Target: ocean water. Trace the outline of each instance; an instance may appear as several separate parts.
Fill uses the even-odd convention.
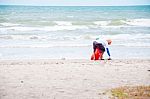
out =
[[[75,6],[71,7],[61,6],[4,6],[0,5],[0,59],[18,59],[22,58],[23,59],[42,58],[59,59],[63,58],[70,59],[90,59],[92,52],[92,43],[95,38],[99,37],[104,39],[108,39],[108,38],[112,39],[113,43],[110,47],[110,51],[112,58],[116,59],[141,58],[150,58],[150,6],[104,6],[106,7],[93,6],[87,7],[89,6]],[[104,57],[107,58],[107,56],[105,53]]]

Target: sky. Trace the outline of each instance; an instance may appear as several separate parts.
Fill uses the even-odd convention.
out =
[[[119,6],[134,5],[150,5],[150,0],[0,0],[0,5],[27,5],[42,6]]]

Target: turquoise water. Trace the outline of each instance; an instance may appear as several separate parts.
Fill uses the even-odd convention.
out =
[[[110,45],[111,53],[113,58],[150,58],[150,6],[109,6],[101,7],[97,6],[93,7],[85,6],[86,7],[76,6],[72,7],[58,6],[4,6],[0,5],[0,59],[19,58],[64,58],[70,58],[68,59],[76,58],[89,59],[92,52],[92,41],[98,37],[108,39],[106,38],[110,38],[114,41],[111,47]]]

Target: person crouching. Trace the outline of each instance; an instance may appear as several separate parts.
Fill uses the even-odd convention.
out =
[[[98,38],[94,41],[93,42],[93,52],[94,52],[91,57],[91,60],[104,60],[103,57],[103,55],[105,51],[106,50],[109,57],[108,60],[111,60],[110,53],[108,46],[109,45],[111,45],[112,41],[111,39],[104,40],[99,38]]]

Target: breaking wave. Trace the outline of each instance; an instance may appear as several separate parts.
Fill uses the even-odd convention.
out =
[[[39,27],[19,27],[21,26],[10,27],[0,28],[0,31],[8,30],[21,31],[53,31],[66,30],[70,30],[83,29],[88,29],[88,27],[86,26],[59,26],[55,25],[57,26],[53,26]]]
[[[5,23],[0,23],[0,26],[7,26],[5,27],[9,26],[7,27],[14,26],[19,26],[21,24],[17,24],[4,22]]]
[[[150,27],[150,19],[128,19],[130,20],[122,21],[123,22],[129,25],[137,26]]]
[[[99,26],[139,26],[146,27],[150,27],[150,19],[126,19],[124,20],[116,20],[102,21],[98,21],[92,22],[95,24]]]
[[[71,22],[65,21],[54,21],[54,23],[55,23],[59,26],[71,26],[73,24]]]
[[[0,45],[0,47],[27,47],[31,48],[42,47],[40,48],[49,47],[54,47],[58,46],[63,47],[72,47],[70,46],[78,47],[91,46],[93,40],[96,40],[94,39],[100,36],[95,35],[81,34],[83,35],[73,36],[59,36],[53,37],[55,36],[39,35],[0,35],[0,39],[1,41],[6,40],[8,40],[8,42],[12,40],[20,40],[18,41],[26,43],[26,41],[30,43],[28,44],[23,45],[25,44],[15,45],[19,43],[17,43],[13,45],[11,42],[9,45],[5,45],[5,44]],[[101,38],[105,39],[110,38],[113,40],[113,45],[130,46],[145,46],[150,47],[150,34],[118,34],[114,35],[104,35],[99,38]],[[39,42],[41,43],[38,43]]]

